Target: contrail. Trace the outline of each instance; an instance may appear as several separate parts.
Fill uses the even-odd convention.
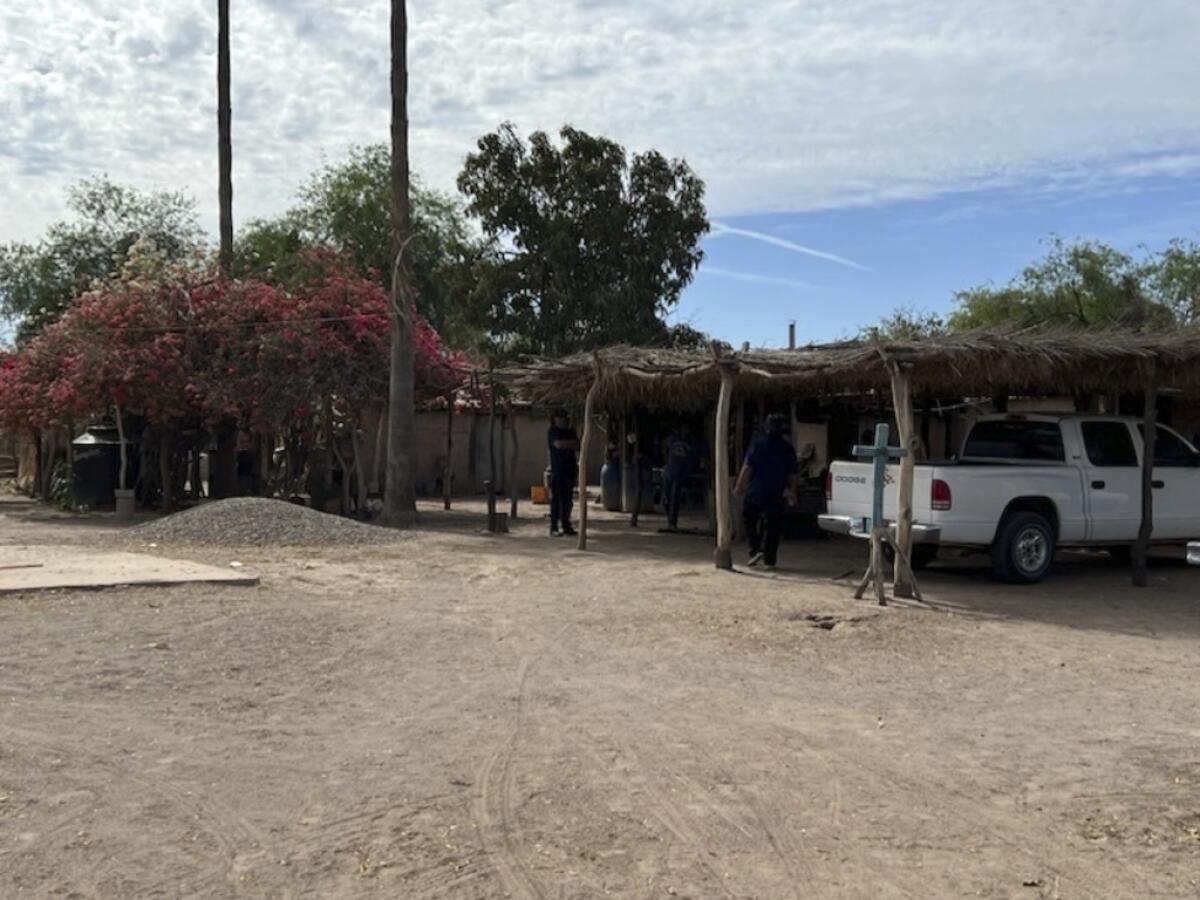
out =
[[[862,271],[871,271],[868,267],[843,257],[803,245],[766,233],[727,226],[717,222],[712,222],[713,236],[719,236],[725,234],[743,237],[776,246],[806,255],[831,261]]]
[[[702,264],[699,270],[699,274],[706,274],[749,282],[783,286],[801,289],[808,289],[812,285],[803,281],[726,269],[706,264]]]

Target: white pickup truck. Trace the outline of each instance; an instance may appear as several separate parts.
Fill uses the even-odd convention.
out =
[[[1057,547],[1106,547],[1116,555],[1127,555],[1140,527],[1142,426],[1137,418],[1082,414],[1040,415],[991,415],[975,422],[956,461],[916,463],[913,500],[913,564],[918,568],[931,562],[941,546],[989,551],[995,576],[1006,581],[1033,583],[1044,578]],[[1200,452],[1174,431],[1160,425],[1157,432],[1153,475],[1154,543],[1183,545],[1200,537]],[[861,534],[872,507],[872,464],[868,462],[834,462],[826,478],[828,513],[819,517],[822,529],[840,534]],[[894,522],[898,500],[898,464],[890,464],[885,482],[884,518]]]

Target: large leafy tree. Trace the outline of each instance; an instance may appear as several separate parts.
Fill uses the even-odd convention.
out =
[[[239,233],[236,251],[239,272],[263,275],[269,271],[275,279],[289,284],[303,275],[303,250],[316,246],[330,248],[352,259],[360,272],[376,279],[389,289],[393,261],[391,151],[385,144],[352,147],[345,159],[322,167],[300,188],[297,205],[280,218],[253,221]],[[461,314],[461,305],[455,300],[461,274],[460,260],[473,250],[471,234],[461,204],[452,196],[426,188],[413,179],[410,185],[410,236],[405,255],[413,298],[422,316],[454,342],[470,343],[473,336]]]
[[[51,225],[37,242],[14,242],[0,247],[0,314],[17,325],[17,337],[24,342],[64,314],[72,299],[121,269],[138,238],[150,239],[161,254],[172,260],[185,259],[201,245],[202,236],[193,199],[174,191],[141,191],[101,177],[82,181],[68,191],[68,204],[75,218]]]
[[[670,343],[673,334],[664,322],[703,257],[698,243],[708,229],[703,183],[683,160],[669,160],[654,151],[631,156],[617,143],[568,126],[560,130],[561,146],[543,132],[533,133],[526,143],[509,123],[480,139],[457,181],[468,202],[468,212],[478,217],[488,245],[465,265],[464,284],[473,318],[487,331],[497,352],[561,354],[616,343]]]

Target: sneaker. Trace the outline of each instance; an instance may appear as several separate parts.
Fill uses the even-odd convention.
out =
[[[748,567],[758,567],[763,561],[763,554],[759,552],[751,555],[748,561]]]
[[[762,567],[765,572],[776,572],[777,568],[776,564],[766,564]]]
[[[556,527],[552,527],[550,530],[550,537],[560,537],[564,535],[563,531]]]
[[[572,527],[568,525],[561,530],[561,534],[564,536],[577,536],[578,532]]]

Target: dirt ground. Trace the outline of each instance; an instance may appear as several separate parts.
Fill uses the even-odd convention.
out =
[[[635,533],[621,520],[601,518],[588,554],[544,535],[544,519],[524,519],[511,536],[482,536],[477,506],[468,512],[425,509],[425,527],[394,546],[243,551],[161,546],[149,551],[224,565],[235,558],[263,575],[260,587],[199,586],[11,595],[0,599],[0,897],[583,898],[587,897],[806,898],[1194,898],[1200,896],[1200,572],[1168,559],[1153,567],[1151,589],[1130,589],[1127,574],[1098,559],[1062,560],[1043,587],[997,586],[976,562],[941,562],[922,579],[931,609],[854,602],[847,573],[862,567],[861,547],[824,540],[785,545],[777,578],[715,572],[707,538],[657,534],[654,517]],[[9,500],[0,505],[0,541],[147,550],[102,516],[73,518]]]

